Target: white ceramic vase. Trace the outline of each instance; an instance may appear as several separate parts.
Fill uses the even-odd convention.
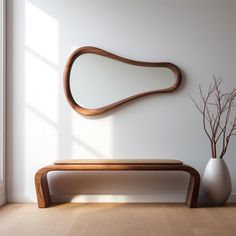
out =
[[[208,200],[208,204],[217,206],[218,205],[224,205],[227,201],[231,193],[231,179],[229,171],[225,162],[223,159],[215,158],[211,158],[208,162],[206,167],[205,170],[203,178],[203,184],[204,192]]]

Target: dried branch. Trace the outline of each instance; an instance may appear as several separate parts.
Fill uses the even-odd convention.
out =
[[[222,93],[220,87],[222,83],[222,79],[220,78],[217,79],[213,74],[213,83],[209,84],[208,90],[206,94],[204,94],[202,89],[199,84],[199,89],[201,101],[199,105],[190,95],[190,97],[193,102],[199,111],[202,115],[203,128],[209,139],[211,144],[211,150],[213,158],[217,158],[219,149],[221,149],[219,156],[219,158],[223,158],[228,147],[231,136],[236,135],[236,116],[231,122],[230,120],[232,108],[236,106],[236,89],[234,89],[230,92]],[[221,142],[221,148],[219,148],[218,142]]]

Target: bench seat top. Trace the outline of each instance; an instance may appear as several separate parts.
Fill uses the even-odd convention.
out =
[[[95,165],[99,164],[112,165],[116,164],[123,165],[129,164],[130,165],[143,164],[152,165],[181,165],[184,163],[183,162],[179,160],[167,159],[70,159],[66,160],[57,160],[52,164],[57,165]]]

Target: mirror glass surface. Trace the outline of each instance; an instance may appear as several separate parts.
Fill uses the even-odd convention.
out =
[[[75,60],[71,69],[70,80],[70,87],[72,95],[77,104],[88,109],[99,108],[121,100],[128,97],[141,93],[163,89],[170,87],[176,82],[176,78],[173,72],[169,68],[155,67],[145,67],[132,65],[102,56],[90,53],[87,53],[80,56]]]

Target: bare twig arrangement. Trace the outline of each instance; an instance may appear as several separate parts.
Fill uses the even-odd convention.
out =
[[[195,105],[199,111],[202,115],[202,118],[204,130],[210,140],[211,146],[212,158],[220,158],[222,159],[226,152],[231,137],[236,134],[236,116],[231,120],[231,116],[232,109],[235,105],[236,101],[236,89],[234,89],[230,92],[222,93],[220,86],[222,82],[221,78],[216,79],[213,75],[213,83],[210,84],[208,90],[206,94],[204,94],[200,85],[199,86],[200,96],[201,100],[200,105],[190,96]]]

